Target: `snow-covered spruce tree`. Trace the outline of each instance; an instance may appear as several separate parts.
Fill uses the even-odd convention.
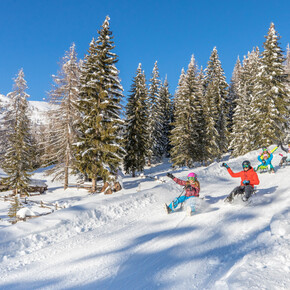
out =
[[[216,158],[220,159],[222,154],[227,151],[228,145],[228,138],[227,123],[228,109],[227,98],[228,92],[227,87],[228,87],[221,64],[216,47],[214,47],[209,60],[207,67],[205,71],[205,109],[205,120],[207,129],[205,147],[208,160],[212,160]]]
[[[123,123],[120,117],[121,108],[120,103],[123,89],[118,76],[119,72],[115,65],[118,61],[117,56],[113,51],[114,47],[113,37],[109,25],[109,17],[107,16],[101,28],[97,41],[93,40],[91,41],[89,50],[82,65],[80,81],[80,98],[78,102],[78,106],[81,116],[81,122],[78,123],[78,136],[76,144],[76,149],[77,167],[83,174],[92,179],[92,190],[96,191],[96,181],[99,176],[104,182],[113,179],[122,159],[122,155],[124,151],[121,145],[122,139],[119,135],[121,127]]]
[[[287,76],[284,69],[283,64],[285,60],[278,41],[280,37],[278,35],[272,22],[271,24],[263,46],[265,50],[262,52],[261,63],[256,84],[254,88],[253,102],[254,122],[253,135],[256,136],[255,141],[255,148],[272,145],[285,137],[287,126],[287,122],[289,118],[289,111],[287,107],[289,104],[289,91],[287,88],[286,82]]]
[[[170,133],[169,139],[170,139],[171,150],[170,151],[171,161],[173,164],[173,166],[180,166],[185,165],[186,161],[186,157],[185,152],[186,145],[183,138],[183,130],[185,121],[185,117],[183,113],[182,114],[183,106],[184,88],[184,84],[186,75],[183,67],[181,73],[179,80],[177,90],[176,90],[173,102],[173,120],[172,125],[173,127]]]
[[[206,148],[206,129],[207,131],[205,117],[206,119],[205,113],[206,108],[205,89],[205,78],[204,74],[203,67],[201,67],[198,74],[197,78],[198,86],[198,94],[197,92],[198,99],[200,103],[201,109],[199,110],[198,121],[199,119],[199,124],[197,128],[198,133],[198,137],[197,144],[198,142],[199,152],[200,156],[199,161],[205,163],[207,159]]]
[[[173,111],[174,113],[176,108],[181,104],[182,104],[183,88],[183,84],[185,80],[186,76],[186,74],[184,68],[182,68],[181,73],[179,79],[178,86],[175,93],[173,101]],[[174,121],[174,117],[175,115],[173,112],[173,121]]]
[[[161,83],[159,75],[159,70],[157,65],[157,61],[156,61],[152,72],[152,76],[150,80],[148,100],[148,108],[149,112],[148,121],[148,130],[149,134],[148,139],[148,165],[150,166],[153,161],[157,161],[161,159],[162,155],[162,145],[161,141],[162,137],[162,114],[160,102],[160,89]]]
[[[201,160],[202,149],[199,143],[200,139],[201,124],[199,123],[203,117],[202,102],[202,97],[200,94],[200,87],[197,78],[197,70],[194,57],[193,55],[192,57],[185,77],[180,76],[179,89],[174,112],[174,118],[173,129],[171,132],[171,138],[170,138],[172,147],[171,154],[171,159],[174,166],[181,166],[185,165],[189,167],[193,166],[193,163]]]
[[[160,91],[160,105],[162,114],[161,117],[161,130],[162,136],[161,140],[162,156],[170,157],[169,156],[170,146],[169,141],[169,137],[170,131],[172,128],[171,124],[172,122],[173,106],[170,92],[169,91],[169,85],[166,77],[164,82],[161,86]]]
[[[17,213],[23,206],[20,201],[19,199],[19,195],[15,195],[12,202],[11,203],[8,213],[9,219],[10,217],[10,222],[13,224],[17,223]]]
[[[253,118],[255,114],[252,110],[253,104],[253,92],[256,81],[260,60],[259,57],[259,49],[255,48],[251,53],[248,53],[247,57],[244,57],[243,66],[240,72],[239,82],[237,87],[237,91],[236,106],[234,111],[233,122],[233,131],[231,135],[231,142],[230,146],[233,150],[232,155],[237,156],[242,155],[254,149],[254,141],[255,137],[253,127],[254,129],[254,120]]]
[[[78,101],[80,70],[75,49],[75,44],[72,44],[69,50],[62,59],[61,68],[57,76],[53,76],[54,84],[52,89],[49,94],[50,96],[50,103],[54,105],[52,110],[50,112],[50,129],[53,131],[49,134],[54,138],[45,146],[49,146],[50,150],[45,150],[49,153],[47,157],[47,165],[55,165],[46,172],[49,174],[53,174],[55,180],[64,180],[64,189],[68,188],[69,176],[69,172],[73,165],[74,156],[73,149],[73,145],[76,141],[76,130],[75,126],[80,117],[77,107],[77,101]]]
[[[14,90],[7,95],[9,102],[7,110],[4,115],[4,120],[7,136],[7,141],[4,158],[3,162],[1,166],[4,171],[8,176],[2,179],[2,183],[8,186],[9,188],[14,190],[15,194],[27,194],[27,191],[29,184],[32,166],[33,155],[32,154],[33,150],[31,143],[30,121],[28,117],[28,105],[27,98],[30,96],[24,91],[28,88],[24,76],[23,69],[21,69],[18,74],[17,78],[15,79]]]
[[[124,143],[126,153],[124,157],[124,168],[127,173],[131,173],[134,178],[137,171],[143,171],[145,165],[147,153],[148,137],[147,123],[148,121],[148,113],[147,104],[148,94],[146,85],[146,81],[144,72],[142,70],[140,63],[137,69],[136,75],[133,80],[130,93],[126,107],[126,111],[125,132]]]
[[[288,98],[290,99],[290,65],[290,48],[288,43],[287,48],[286,58],[285,65],[285,72],[287,76],[287,83],[286,83],[288,90]],[[286,136],[284,141],[289,143],[290,141],[290,118],[289,118],[287,123],[287,127]],[[290,107],[288,107],[288,111],[290,111]]]
[[[232,133],[233,129],[233,117],[235,108],[237,104],[236,100],[239,98],[240,78],[242,67],[239,57],[238,58],[235,65],[230,83],[229,88],[228,100],[227,100],[229,108],[228,115],[228,129],[229,133]]]
[[[4,145],[6,144],[5,137],[5,132],[3,116],[4,114],[4,105],[2,101],[0,99],[0,137],[1,135],[0,142],[0,163],[2,163],[4,151]]]

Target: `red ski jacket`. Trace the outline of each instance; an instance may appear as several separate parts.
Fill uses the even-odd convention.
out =
[[[187,181],[182,180],[175,177],[172,179],[178,184],[182,186],[184,186],[185,190],[185,196],[190,197],[190,196],[194,196],[199,197],[200,186],[199,181],[196,180],[193,184],[192,184]]]
[[[243,181],[246,180],[250,181],[250,185],[253,187],[255,186],[253,185],[258,185],[260,182],[257,174],[252,167],[247,171],[243,171],[236,173],[235,173],[229,168],[227,169],[230,175],[235,178],[236,177],[241,177],[241,186],[244,186]]]

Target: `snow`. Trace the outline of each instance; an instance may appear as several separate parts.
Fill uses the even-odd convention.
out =
[[[28,101],[30,113],[30,119],[31,119],[33,123],[41,125],[43,124],[47,124],[48,122],[48,117],[46,117],[46,113],[48,113],[48,111],[56,107],[56,106],[43,101]],[[9,102],[9,98],[7,96],[0,94],[0,102],[4,102],[2,103],[5,104]]]
[[[17,210],[16,216],[20,218],[22,218],[34,216],[36,215],[33,211],[28,208],[24,207],[25,208],[21,208],[18,212]]]
[[[169,171],[179,178],[185,178],[190,171],[185,168],[173,170],[170,163],[166,162],[147,169],[142,177],[133,178],[127,175],[122,176],[124,189],[111,195],[98,194],[90,195],[86,190],[70,187],[64,191],[60,183],[54,183],[39,170],[33,177],[48,184],[48,191],[43,195],[29,197],[28,200],[41,201],[48,205],[58,204],[60,209],[55,209],[52,213],[12,225],[7,222],[5,215],[9,202],[0,201],[0,289],[205,289],[290,289],[290,196],[289,181],[290,167],[278,168],[280,148],[274,154],[273,164],[277,170],[275,174],[259,174],[260,184],[252,202],[246,205],[239,201],[233,204],[225,204],[223,200],[230,191],[240,183],[240,179],[231,178],[225,169],[220,167],[220,163],[214,163],[207,167],[198,167],[193,170],[198,176],[201,186],[201,196],[200,205],[192,216],[186,216],[185,211],[178,211],[169,215],[164,213],[163,204],[172,200],[181,193],[182,188],[165,176]],[[256,167],[259,150],[234,159],[223,158],[235,172],[240,171],[242,161],[248,159]],[[22,211],[22,216],[26,216],[28,208],[35,214],[37,210],[34,202],[34,209],[28,203]]]

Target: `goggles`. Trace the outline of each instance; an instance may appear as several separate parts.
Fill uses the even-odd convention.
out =
[[[188,176],[188,180],[192,180],[195,181],[195,177],[190,176],[189,178]]]
[[[249,168],[249,165],[245,164],[244,166],[243,164],[243,168]]]

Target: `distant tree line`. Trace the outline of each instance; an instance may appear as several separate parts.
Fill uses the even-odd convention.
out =
[[[115,180],[119,167],[134,176],[144,168],[169,157],[174,167],[183,166],[192,167],[220,160],[223,154],[230,151],[233,157],[290,138],[289,125],[290,94],[289,89],[290,61],[290,51],[288,46],[286,58],[279,44],[279,37],[272,22],[265,40],[262,53],[256,46],[241,62],[238,57],[229,86],[226,81],[216,46],[212,51],[206,68],[198,68],[193,55],[186,71],[182,69],[177,88],[173,97],[170,93],[168,80],[160,78],[157,62],[155,62],[148,84],[140,62],[137,68],[124,109],[122,105],[124,97],[117,67],[118,57],[113,51],[115,47],[107,16],[98,33],[98,37],[92,39],[88,51],[83,60],[78,60],[74,43],[63,58],[57,75],[53,76],[53,85],[49,95],[52,109],[49,113],[49,123],[41,128],[33,127],[28,117],[27,88],[22,68],[16,78],[13,92],[8,94],[9,103],[1,108],[1,166],[7,175],[1,182],[9,185],[17,193],[26,193],[31,173],[35,168],[48,166],[48,174],[53,174],[54,178],[64,180],[64,189],[68,187],[70,173],[77,173],[92,181],[93,190],[96,190],[96,182],[99,178],[105,182]]]

